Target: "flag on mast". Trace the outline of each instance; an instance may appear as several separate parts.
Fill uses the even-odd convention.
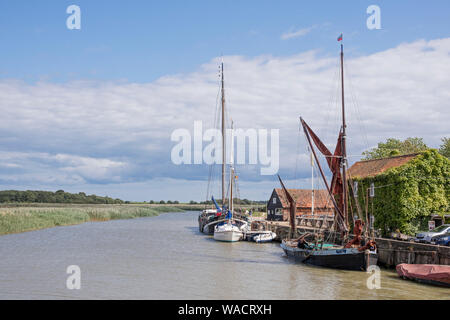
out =
[[[343,34],[341,33],[337,39],[337,41],[342,41],[343,39]]]

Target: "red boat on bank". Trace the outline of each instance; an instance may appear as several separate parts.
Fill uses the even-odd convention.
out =
[[[419,264],[418,264],[400,264],[395,267],[399,276],[405,279],[409,279],[424,283],[441,286],[450,287],[450,266],[446,265]]]

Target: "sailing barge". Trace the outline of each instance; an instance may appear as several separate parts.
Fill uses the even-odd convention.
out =
[[[201,212],[198,218],[199,231],[208,235],[213,235],[216,229],[219,225],[226,229],[226,225],[229,225],[230,220],[240,229],[242,227],[248,225],[248,218],[243,214],[238,212],[234,212],[232,202],[232,192],[231,193],[229,203],[230,208],[227,208],[226,204],[225,187],[226,163],[226,139],[225,116],[225,104],[224,81],[224,66],[222,61],[220,70],[221,72],[221,121],[222,143],[222,176],[221,187],[222,191],[221,208],[212,196],[211,198],[215,206],[215,209],[206,209]],[[230,170],[230,186],[232,191],[233,178],[234,176],[233,170]],[[241,234],[240,238],[244,238]],[[231,215],[232,219],[230,219]]]
[[[286,239],[282,241],[281,247],[288,257],[292,257],[300,262],[323,267],[352,270],[365,270],[377,264],[378,257],[376,244],[373,237],[369,235],[369,226],[363,222],[363,215],[357,205],[358,218],[353,220],[353,238],[349,240],[348,201],[349,194],[355,196],[354,192],[348,192],[349,186],[352,186],[351,179],[347,173],[346,130],[344,92],[343,46],[341,43],[341,83],[342,105],[342,124],[334,153],[331,153],[318,137],[301,117],[301,123],[311,151],[334,207],[335,219],[332,228],[341,233],[343,240],[343,245],[330,244],[325,241],[323,234],[305,234],[296,239]],[[295,199],[290,195],[279,176],[280,182],[290,204],[290,222],[291,228],[290,237],[296,234],[295,220],[296,216],[296,206]],[[328,183],[312,142],[316,147],[326,158],[327,163],[332,174],[331,184]],[[309,238],[313,239],[314,243],[310,244],[305,240]],[[337,40],[342,42],[342,34]]]
[[[377,252],[370,250],[361,250],[358,248],[344,248],[341,246],[326,246],[322,248],[301,249],[297,247],[297,241],[293,242],[283,241],[281,246],[287,255],[300,262],[312,265],[337,269],[354,270],[366,270],[369,266],[377,264]]]

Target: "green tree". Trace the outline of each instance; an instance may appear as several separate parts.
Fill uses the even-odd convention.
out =
[[[441,139],[443,143],[440,147],[439,149],[439,153],[444,156],[450,159],[450,138],[447,138],[445,137]]]
[[[377,159],[407,154],[416,153],[428,150],[428,146],[424,143],[422,138],[413,137],[413,138],[409,137],[403,141],[393,138],[387,139],[387,141],[378,143],[377,147],[367,151],[363,152],[363,160],[368,160]]]
[[[36,194],[32,191],[26,191],[24,195],[24,202],[28,202],[31,203],[35,202],[37,197],[36,198]]]

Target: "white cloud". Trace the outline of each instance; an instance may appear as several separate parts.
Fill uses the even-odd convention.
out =
[[[120,171],[126,167],[126,163],[107,159],[103,159],[84,157],[75,156],[64,154],[57,154],[53,158],[63,164],[61,171],[81,176],[86,180],[117,182],[121,182]]]
[[[286,40],[294,38],[296,38],[304,36],[312,31],[315,27],[316,26],[312,26],[310,27],[304,28],[296,30],[295,30],[291,28],[291,30],[287,32],[282,34],[281,37],[282,40]]]
[[[193,129],[194,120],[203,120],[205,127],[213,125],[218,88],[217,69],[219,57],[207,63],[194,73],[167,76],[150,83],[113,83],[74,82],[62,84],[41,82],[32,84],[8,80],[0,81],[0,151],[0,159],[4,164],[0,168],[1,185],[38,185],[40,178],[44,186],[84,185],[87,189],[91,183],[106,184],[120,188],[121,183],[137,184],[166,179],[193,181],[207,180],[209,169],[205,166],[174,166],[170,160],[170,152],[174,143],[170,141],[170,133],[177,128]],[[450,100],[450,38],[401,44],[395,48],[365,56],[346,58],[346,95],[350,154],[356,155],[390,137],[403,139],[410,136],[423,137],[430,146],[437,147],[444,136],[450,136],[448,104]],[[280,128],[280,169],[284,179],[308,178],[310,172],[305,140],[299,129],[299,115],[303,117],[330,148],[335,144],[340,124],[340,112],[338,70],[338,56],[321,56],[314,50],[287,57],[261,56],[253,58],[238,56],[224,56],[227,108],[237,128]],[[267,180],[277,184],[275,177],[262,177],[250,165],[239,168],[241,182],[255,183],[252,190],[241,189],[242,196],[264,190]],[[172,188],[183,193],[191,187],[189,183],[172,183]],[[352,100],[356,95],[357,106]]]
[[[70,185],[75,183],[104,182],[121,182],[120,174],[126,169],[126,163],[107,159],[83,157],[64,154],[33,153],[19,152],[0,152],[0,160],[5,160],[10,161],[1,165],[8,169],[0,175],[0,179],[3,183],[10,182],[16,183],[20,182],[35,183],[50,183]],[[11,170],[18,169],[15,171]]]

